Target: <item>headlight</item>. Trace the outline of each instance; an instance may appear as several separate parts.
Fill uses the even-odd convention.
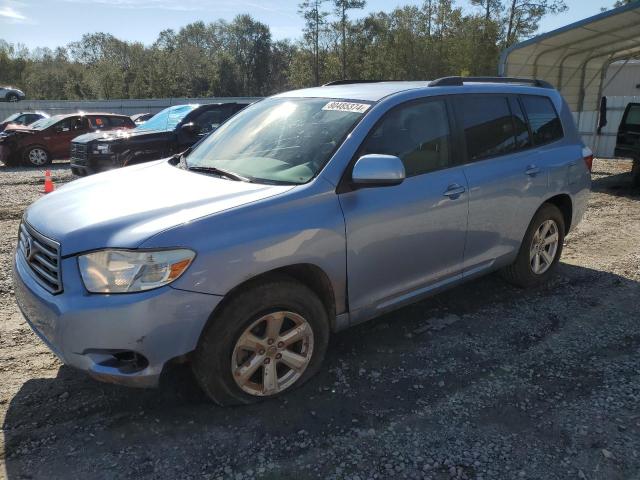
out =
[[[108,249],[79,256],[78,261],[83,282],[87,290],[94,293],[116,293],[137,292],[151,289],[166,285],[180,277],[188,267],[196,255],[193,251],[185,249],[146,251]]]
[[[97,153],[104,154],[110,153],[111,149],[111,145],[106,143],[104,144],[99,144],[95,145],[93,152],[93,153]]]

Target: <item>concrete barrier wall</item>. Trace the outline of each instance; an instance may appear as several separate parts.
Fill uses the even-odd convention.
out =
[[[194,103],[198,104],[229,103],[241,100],[258,100],[258,97],[209,97],[207,98],[176,98],[154,99],[131,99],[75,101],[29,100],[13,103],[0,102],[0,121],[14,113],[24,111],[43,111],[51,115],[78,112],[103,112],[130,115],[138,113],[155,113],[169,106]]]

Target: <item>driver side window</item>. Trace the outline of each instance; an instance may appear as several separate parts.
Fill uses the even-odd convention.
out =
[[[449,167],[451,163],[449,125],[446,105],[443,100],[429,100],[402,105],[387,112],[361,147],[360,155],[371,154],[384,154],[398,156],[403,162],[407,177],[415,176]]]

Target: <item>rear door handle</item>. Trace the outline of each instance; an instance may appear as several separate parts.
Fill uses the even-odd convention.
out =
[[[451,184],[444,193],[443,195],[448,197],[451,199],[457,199],[460,195],[466,191],[465,187],[462,186],[458,184]]]
[[[541,172],[540,168],[535,165],[529,165],[525,171],[525,174],[529,176],[534,176]]]

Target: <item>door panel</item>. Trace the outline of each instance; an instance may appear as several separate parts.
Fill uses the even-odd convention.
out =
[[[505,261],[517,252],[527,227],[547,189],[547,181],[548,173],[545,165],[529,151],[517,153],[466,165],[464,169],[469,185],[469,220],[465,253],[465,272],[470,273],[479,268],[491,268],[496,260],[501,264],[501,258]]]
[[[469,219],[464,258],[465,276],[510,262],[517,252],[526,229],[548,188],[548,169],[546,163],[537,150],[531,149],[532,143],[531,133],[517,99],[503,95],[465,95],[456,99],[456,113],[463,130],[469,163],[465,164],[464,170],[469,186]]]
[[[349,302],[352,319],[357,322],[405,301],[435,284],[461,277],[468,209],[467,183],[462,168],[452,166],[451,141],[447,109],[443,100],[428,100],[402,105],[388,112],[373,129],[356,156],[374,153],[400,156],[408,176],[400,186],[361,188],[343,193],[339,197],[345,218],[347,243],[347,267]]]
[[[88,131],[88,125],[86,119],[79,117],[68,117],[47,129],[45,138],[50,152],[54,158],[68,158],[70,154],[70,144],[72,139]]]
[[[465,192],[451,198],[444,195],[454,183],[466,189],[466,181],[461,168],[457,167],[407,179],[399,186],[361,189],[341,195],[340,199],[346,221],[348,286],[350,309],[355,310],[367,307],[376,307],[404,294],[420,288],[461,274],[467,220],[468,198]]]

